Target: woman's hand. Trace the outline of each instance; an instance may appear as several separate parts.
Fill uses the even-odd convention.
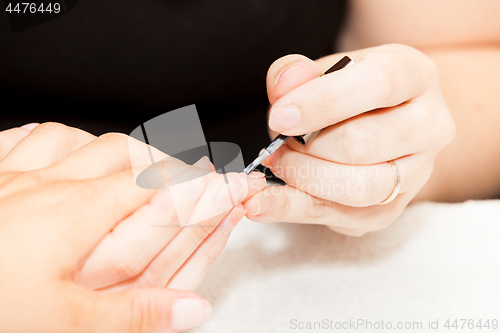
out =
[[[210,313],[210,304],[197,294],[179,289],[194,290],[224,246],[230,232],[245,213],[240,204],[264,187],[265,181],[259,174],[252,178],[241,174],[228,174],[229,187],[223,177],[212,172],[212,166],[207,159],[202,159],[192,167],[178,160],[165,158],[163,165],[168,181],[179,178],[192,180],[180,185],[189,190],[184,199],[191,204],[180,207],[189,211],[177,212],[186,216],[207,206],[221,208],[218,215],[211,215],[204,221],[181,228],[169,190],[145,190],[136,185],[131,167],[127,135],[109,134],[97,138],[81,130],[54,123],[31,125],[0,132],[0,262],[0,332],[169,332],[189,329],[207,320]],[[227,196],[227,188],[231,188],[232,197]],[[203,175],[194,179],[193,175]]]
[[[314,61],[299,55],[286,56],[273,63],[269,70],[267,79],[268,95],[271,104],[269,122],[271,134],[297,135],[323,129],[317,138],[305,148],[292,139],[262,163],[288,184],[282,187],[268,187],[245,204],[250,219],[263,222],[272,221],[323,224],[340,233],[357,236],[386,227],[394,221],[425,184],[431,174],[435,157],[443,147],[454,138],[455,126],[442,95],[437,67],[430,59],[416,49],[402,45],[390,44],[341,54],[336,54]],[[401,173],[401,188],[397,197],[387,205],[376,205],[388,198],[395,188],[395,175],[390,163],[391,159],[395,161]],[[355,63],[351,66],[324,76],[319,76],[344,55],[348,55]]]

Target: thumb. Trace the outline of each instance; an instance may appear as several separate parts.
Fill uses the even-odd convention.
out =
[[[211,314],[211,306],[209,302],[196,293],[167,289],[145,288],[116,293],[92,292],[95,296],[92,305],[93,318],[92,325],[97,326],[87,331],[96,332],[139,333],[164,333],[185,331],[193,328],[207,321]]]
[[[304,56],[296,54],[285,56],[275,61],[270,67],[267,74],[267,87],[268,97],[271,105],[284,95],[303,84],[321,75],[321,70],[319,65],[314,61]]]

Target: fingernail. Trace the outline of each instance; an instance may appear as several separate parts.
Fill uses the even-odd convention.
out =
[[[39,123],[31,123],[27,124],[20,127],[29,131],[32,131],[35,127],[39,125]]]
[[[275,153],[271,155],[267,158],[261,163],[263,166],[268,167],[276,176],[280,176],[278,175],[281,174],[281,168],[279,167],[280,163],[280,160],[283,153],[281,149],[278,149]]]
[[[307,64],[303,62],[298,62],[288,67],[281,72],[278,77],[274,84],[275,85],[279,84],[279,83],[283,77],[287,76],[285,75],[293,71],[293,69],[295,69],[305,64]]]
[[[269,160],[269,157],[268,157],[262,161],[261,164],[261,165],[266,166],[266,162],[268,158]],[[259,151],[259,156],[263,154],[262,153],[266,150],[265,149],[261,149],[260,153]]]
[[[219,208],[224,211],[228,210],[243,199],[244,195],[242,188],[235,184],[231,183],[223,186],[222,187],[216,198],[216,202]]]
[[[269,127],[273,130],[280,133],[287,130],[291,129],[295,127],[300,123],[301,115],[299,109],[293,105],[287,106],[281,106],[274,109],[271,113],[269,121]]]
[[[194,162],[193,166],[204,169],[212,171],[216,171],[215,170],[212,164],[207,156],[203,156],[202,158],[195,163]]]
[[[270,211],[271,205],[270,197],[264,193],[260,193],[256,199],[256,204],[254,207],[252,215],[255,216],[262,215]]]
[[[212,310],[210,303],[204,299],[198,298],[185,298],[181,299],[178,299],[173,302],[171,313],[171,329],[175,331],[183,331],[191,329],[204,323],[210,318]]]
[[[264,178],[265,176],[265,174],[261,172],[255,171],[251,172],[248,176],[251,178],[257,179]]]

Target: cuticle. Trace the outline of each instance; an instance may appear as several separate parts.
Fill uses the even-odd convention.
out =
[[[274,84],[275,85],[277,85],[284,74],[289,71],[289,70],[298,66],[304,65],[307,63],[303,61],[300,62],[294,63],[294,64],[286,68],[282,71],[281,72],[278,76],[278,78]]]

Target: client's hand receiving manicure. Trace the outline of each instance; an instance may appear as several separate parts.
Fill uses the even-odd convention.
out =
[[[165,160],[165,172],[169,180],[191,172],[206,173],[206,182],[195,182],[183,199],[191,204],[175,208],[168,190],[149,190],[140,188],[135,184],[125,135],[109,134],[97,138],[86,132],[59,124],[47,123],[35,127],[31,125],[0,132],[0,296],[0,332],[172,332],[186,330],[204,322],[210,314],[210,304],[200,296],[187,290],[194,290],[224,246],[230,232],[245,213],[240,204],[264,187],[264,177],[248,177],[242,174],[229,174],[228,178],[234,193],[234,201],[227,203],[228,197],[212,195],[221,192],[225,184],[222,176],[210,172],[213,166],[203,158],[193,167],[171,158]],[[186,227],[180,227],[176,212],[185,216],[218,204],[227,211]]]

